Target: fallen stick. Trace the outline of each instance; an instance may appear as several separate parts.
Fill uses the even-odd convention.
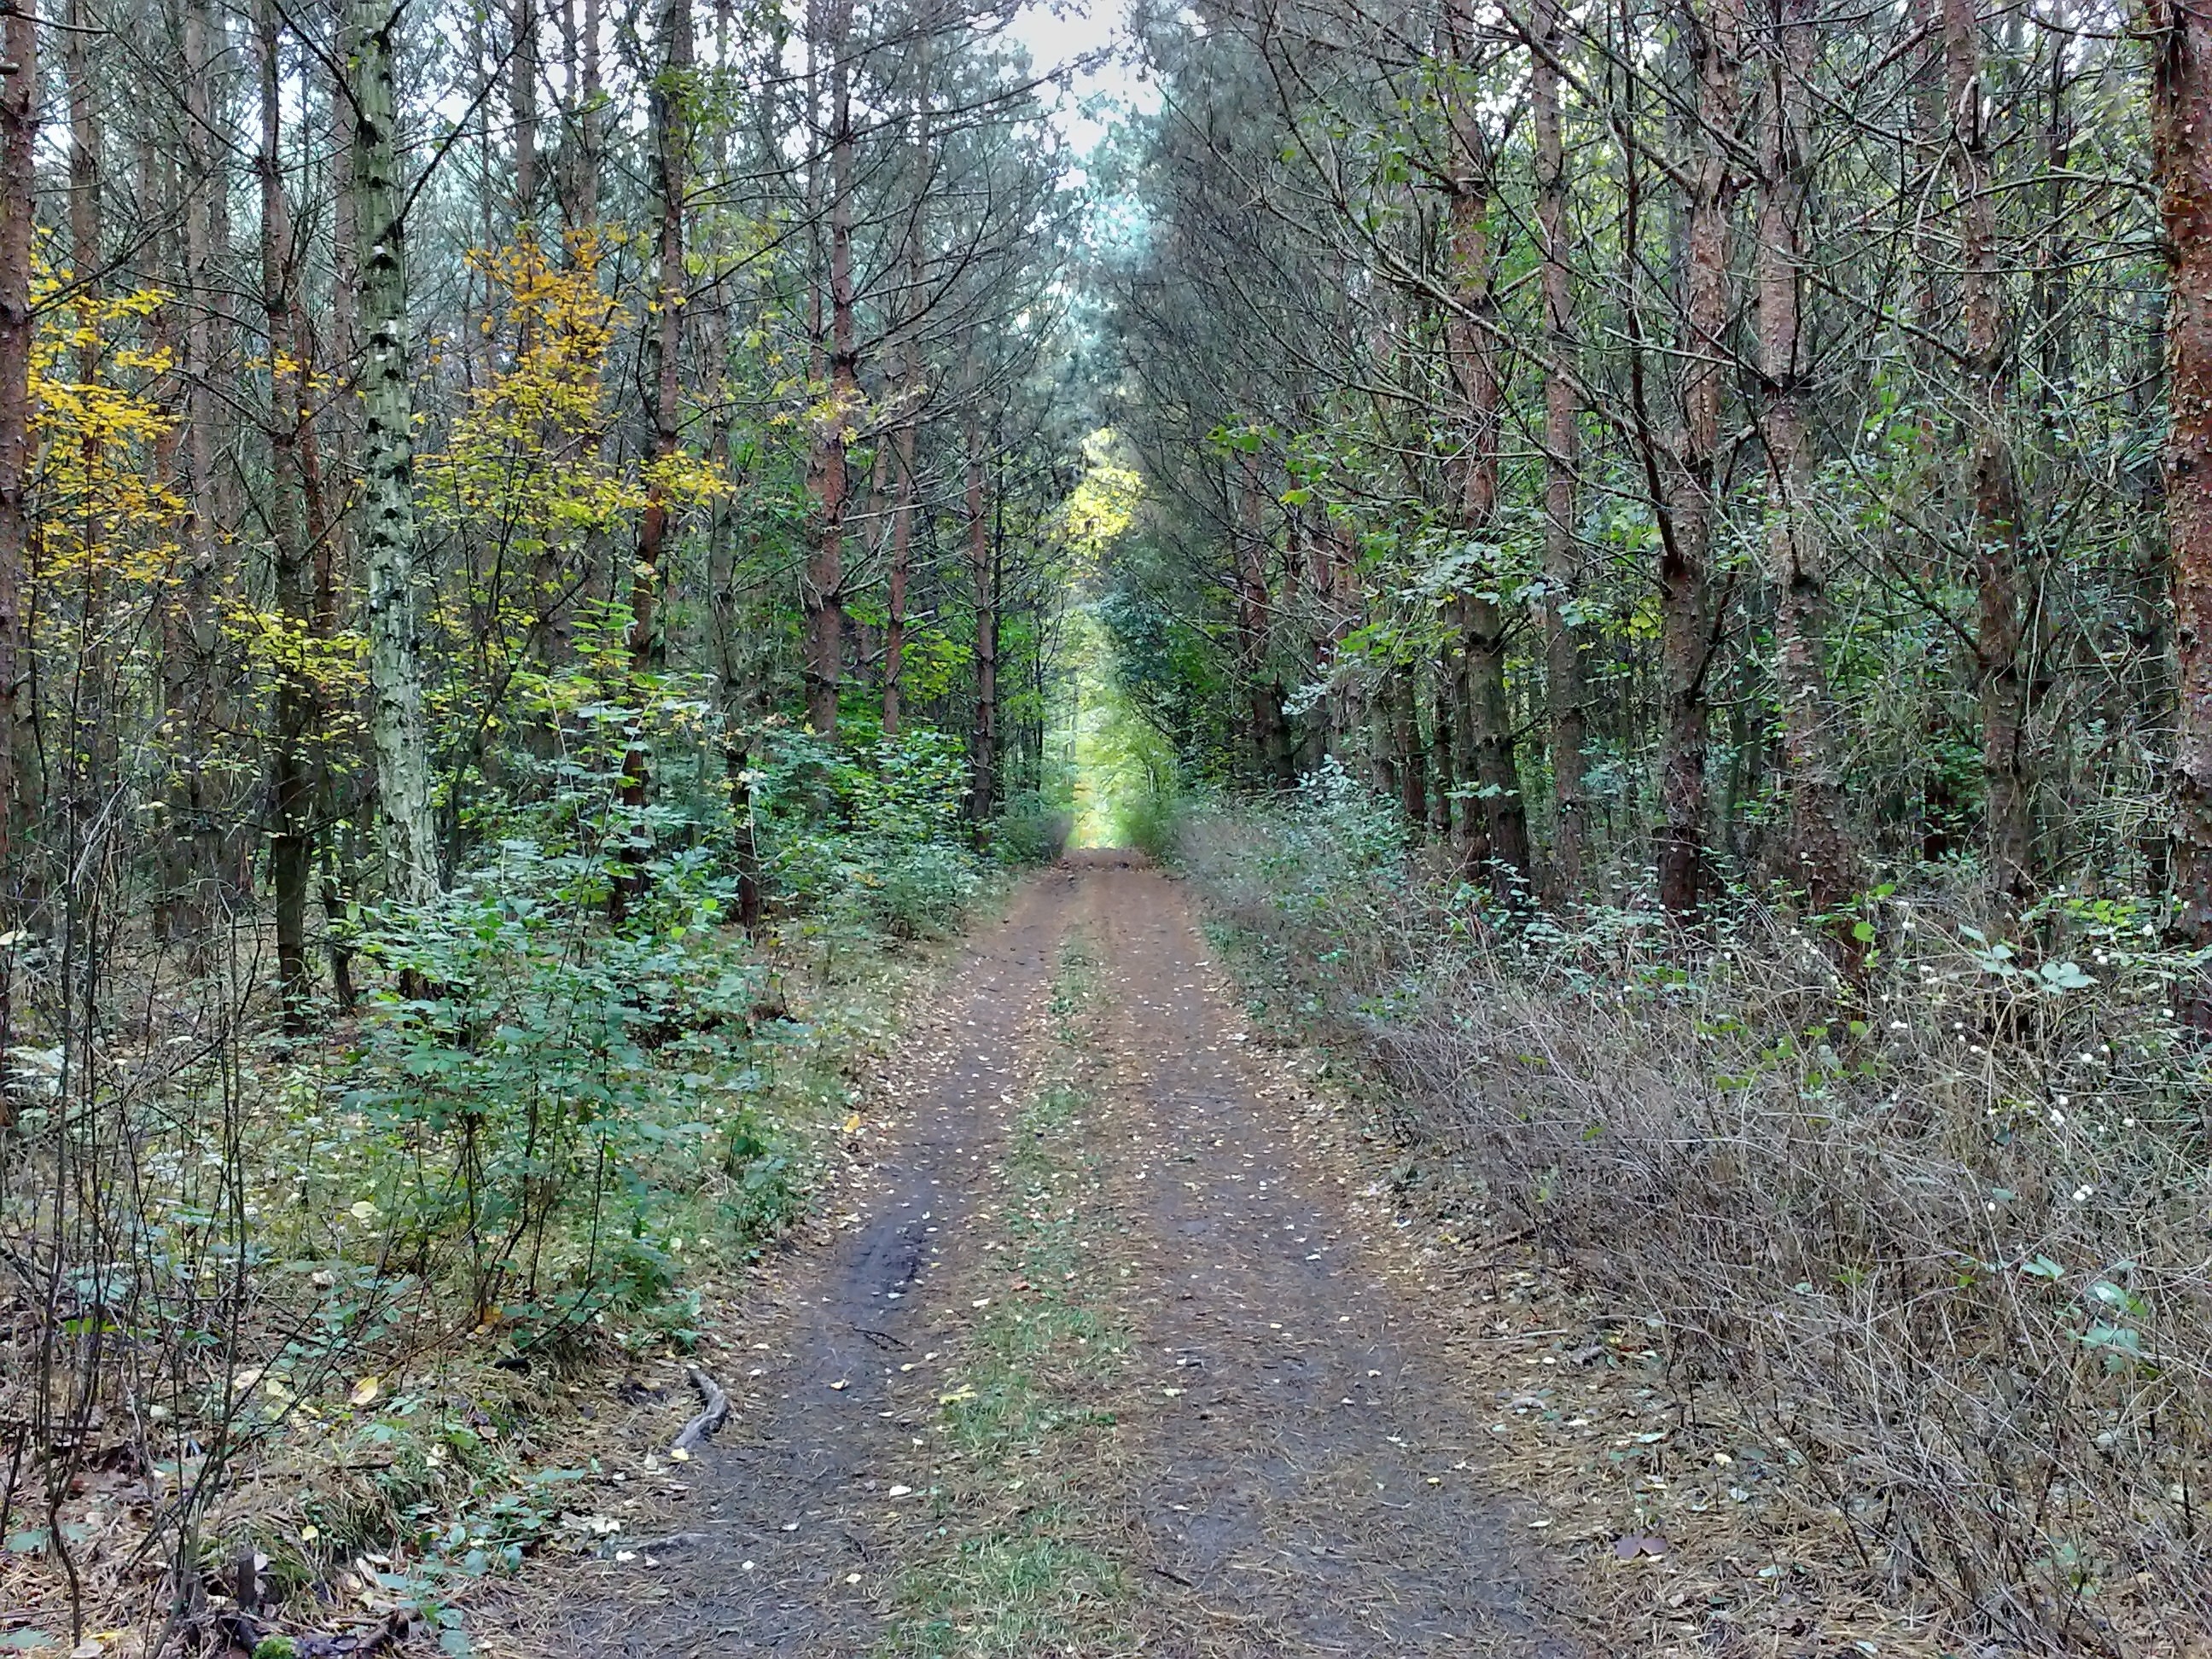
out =
[[[672,1443],[671,1452],[686,1455],[721,1427],[730,1413],[730,1404],[726,1394],[705,1370],[695,1365],[686,1367],[690,1380],[701,1396],[704,1408],[687,1423]]]

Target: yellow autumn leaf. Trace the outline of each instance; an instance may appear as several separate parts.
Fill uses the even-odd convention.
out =
[[[374,1401],[380,1394],[380,1381],[377,1376],[371,1374],[361,1377],[355,1384],[349,1396],[349,1403],[356,1407],[366,1407]]]

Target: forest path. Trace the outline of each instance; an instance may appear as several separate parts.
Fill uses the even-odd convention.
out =
[[[980,929],[888,1075],[897,1117],[875,1137],[877,1188],[830,1248],[795,1263],[782,1313],[751,1334],[757,1374],[728,1378],[741,1415],[690,1467],[693,1492],[676,1524],[704,1538],[653,1563],[585,1574],[538,1650],[576,1655],[1565,1655],[1575,1650],[1485,1473],[1486,1431],[1455,1378],[1437,1323],[1354,1235],[1348,1183],[1246,1043],[1177,883],[1121,854],[1087,854],[1030,880],[1000,924]]]

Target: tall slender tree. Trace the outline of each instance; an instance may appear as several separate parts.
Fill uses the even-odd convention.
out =
[[[2154,49],[2152,96],[2153,138],[2171,274],[2167,326],[2172,426],[2165,459],[2166,496],[2179,678],[2171,791],[2173,848],[2173,927],[2180,940],[2196,949],[2212,949],[2212,16],[2188,0],[2155,0],[2150,9]],[[2189,1024],[2212,1033],[2212,970],[2209,970],[2179,1000]]]
[[[1759,198],[1755,263],[1759,335],[1759,412],[1768,468],[1764,540],[1768,576],[1775,592],[1776,679],[1790,806],[1788,879],[1804,889],[1815,912],[1834,910],[1857,885],[1856,853],[1844,819],[1835,741],[1838,718],[1825,664],[1827,596],[1819,528],[1804,504],[1808,458],[1802,398],[1808,369],[1802,317],[1808,189],[1806,145],[1810,71],[1819,23],[1816,0],[1766,0],[1758,62],[1761,105]]]
[[[414,446],[405,237],[408,202],[401,167],[394,68],[395,38],[404,12],[404,0],[358,0],[349,42],[354,120],[350,185],[352,215],[359,242],[357,320],[362,337],[360,486],[356,536],[365,568],[368,660],[378,811],[389,892],[402,903],[420,904],[436,897],[441,884],[430,752],[424,709],[413,459]]]

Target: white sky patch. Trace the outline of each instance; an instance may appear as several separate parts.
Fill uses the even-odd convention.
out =
[[[1135,80],[1128,59],[1127,24],[1127,0],[1036,0],[1019,12],[1011,26],[1010,35],[1027,48],[1036,70],[1045,72],[1103,52],[1105,58],[1076,74],[1054,102],[1054,120],[1077,156],[1087,158],[1116,121],[1133,110],[1149,111],[1158,100],[1155,88]]]

